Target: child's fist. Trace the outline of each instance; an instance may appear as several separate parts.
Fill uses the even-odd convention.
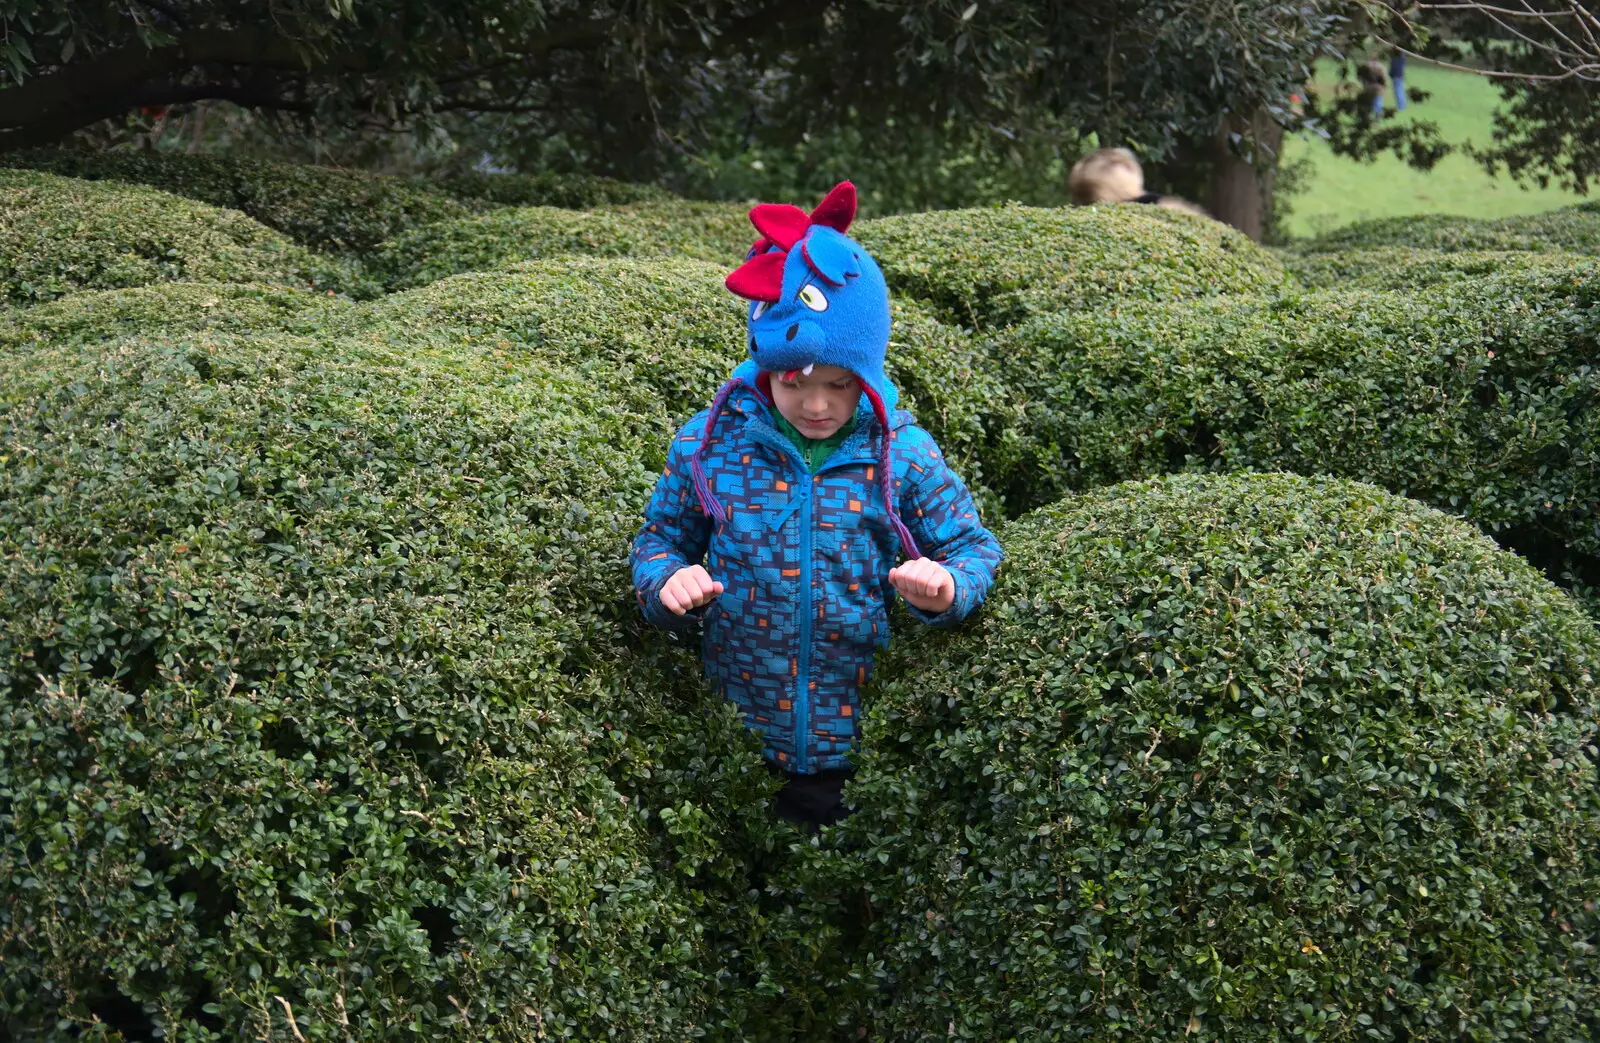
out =
[[[675,615],[682,615],[706,604],[724,591],[724,584],[713,580],[705,569],[698,564],[680,569],[671,576],[660,592],[660,602]]]
[[[890,570],[888,578],[897,591],[914,607],[927,613],[938,614],[950,608],[954,602],[955,586],[953,578],[948,570],[938,563],[925,557],[902,564]]]

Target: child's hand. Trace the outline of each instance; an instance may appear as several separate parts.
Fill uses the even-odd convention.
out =
[[[705,569],[698,564],[677,570],[663,587],[659,595],[661,603],[674,614],[681,615],[708,603],[724,591],[724,584],[713,580]]]
[[[933,614],[943,613],[953,605],[955,594],[955,584],[950,572],[938,562],[923,557],[905,563],[890,570],[888,578],[897,591],[913,606],[920,610]]]

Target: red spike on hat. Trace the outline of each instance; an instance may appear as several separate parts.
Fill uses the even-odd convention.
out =
[[[749,212],[750,221],[763,235],[785,251],[790,249],[803,238],[810,223],[808,215],[798,207],[792,205],[763,203],[756,206]]]
[[[776,303],[781,297],[783,270],[787,255],[783,252],[768,252],[752,257],[726,277],[725,286],[730,292],[747,299]]]
[[[783,267],[789,250],[804,238],[808,228],[819,225],[844,233],[853,221],[857,205],[856,188],[850,181],[843,181],[836,185],[809,215],[797,207],[785,204],[759,204],[750,211],[751,222],[762,234],[745,263],[725,277],[725,287],[736,295],[750,299],[776,303],[781,297]]]
[[[809,224],[827,226],[841,233],[847,231],[855,216],[857,207],[857,194],[854,184],[848,181],[843,181],[836,185],[809,215]]]

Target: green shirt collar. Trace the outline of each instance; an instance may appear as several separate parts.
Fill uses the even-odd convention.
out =
[[[816,473],[827,459],[855,429],[857,419],[853,416],[833,434],[824,439],[812,439],[805,436],[782,416],[775,407],[771,410],[774,427],[796,446],[804,460],[810,473]]]

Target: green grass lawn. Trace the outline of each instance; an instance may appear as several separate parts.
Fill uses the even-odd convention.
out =
[[[1431,171],[1418,171],[1388,153],[1369,163],[1333,155],[1326,143],[1304,135],[1285,142],[1284,163],[1309,158],[1312,164],[1307,191],[1294,197],[1287,230],[1294,238],[1315,235],[1364,219],[1428,213],[1444,213],[1478,217],[1499,217],[1543,211],[1580,201],[1583,197],[1555,188],[1526,188],[1505,177],[1490,178],[1479,165],[1459,153],[1446,157]],[[1407,89],[1420,88],[1432,94],[1425,102],[1414,102],[1396,118],[1437,122],[1446,141],[1489,143],[1492,116],[1500,97],[1489,79],[1412,61],[1408,70]],[[1324,91],[1334,86],[1331,74],[1316,85]],[[1387,91],[1385,104],[1392,110],[1394,102],[1392,91]]]

